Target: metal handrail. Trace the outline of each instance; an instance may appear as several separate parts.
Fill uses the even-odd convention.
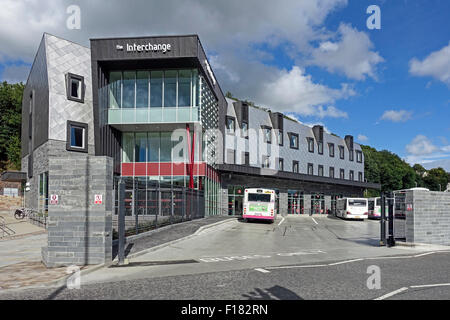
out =
[[[0,231],[2,231],[2,236],[1,234],[0,238],[3,238],[5,235],[10,236],[15,234],[15,231],[9,228],[6,224],[4,217],[1,217],[0,215]]]
[[[36,224],[44,225],[42,226],[45,228],[47,228],[47,215],[45,215],[45,213],[40,212],[32,208],[25,208],[26,211],[28,211],[27,214],[28,221],[32,220],[30,221],[36,222]]]

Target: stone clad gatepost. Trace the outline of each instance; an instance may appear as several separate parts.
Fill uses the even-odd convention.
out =
[[[52,267],[72,265],[101,264],[112,260],[112,231],[113,189],[113,158],[102,156],[91,156],[83,154],[68,157],[49,157],[49,189],[48,224],[48,246],[42,248],[42,255],[43,261],[47,267]],[[52,204],[51,195],[57,195],[57,203]],[[101,203],[95,201],[95,195],[101,195]]]

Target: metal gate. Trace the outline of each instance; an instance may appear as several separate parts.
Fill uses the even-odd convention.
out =
[[[406,205],[406,193],[403,191],[395,191],[394,194],[394,211],[393,215],[394,227],[394,239],[398,241],[406,241],[406,212],[407,214]]]
[[[381,208],[380,231],[380,245],[394,246],[396,241],[406,241],[406,194],[400,190],[396,192],[381,193]]]
[[[118,237],[119,215],[119,209],[122,204],[124,212],[124,220],[125,236],[133,235],[151,230],[166,225],[198,218],[203,218],[205,215],[205,204],[204,191],[146,180],[142,180],[125,177],[115,179],[114,187],[115,203],[113,222],[114,238]],[[121,183],[123,188],[122,196],[119,191]]]

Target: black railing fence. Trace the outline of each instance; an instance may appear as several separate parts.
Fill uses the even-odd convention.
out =
[[[149,180],[130,177],[116,177],[114,183],[114,201],[113,234],[115,240],[118,236],[118,215],[121,202],[124,204],[125,220],[125,236],[135,235],[144,232],[163,226],[204,217],[205,215],[205,204],[204,191]],[[120,198],[119,183],[122,178],[125,191],[122,199]]]

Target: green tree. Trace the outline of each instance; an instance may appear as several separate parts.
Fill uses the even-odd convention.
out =
[[[386,150],[378,151],[371,147],[362,145],[365,161],[365,175],[368,182],[379,183],[381,184],[381,191],[387,191],[405,189],[410,188],[415,186],[416,175],[413,168],[407,163],[398,157],[398,155]],[[366,194],[369,196],[374,196],[380,193],[374,190],[370,191]]]
[[[433,191],[440,191],[438,190],[444,191],[446,188],[447,184],[449,180],[448,174],[443,168],[439,167],[439,168],[430,169],[427,173],[425,177],[423,178],[425,185],[425,187]]]
[[[235,99],[233,95],[230,91],[227,91],[225,95],[225,97],[232,99]]]
[[[415,180],[417,184],[417,187],[425,187],[425,184],[423,178],[426,175],[427,171],[422,165],[418,164],[414,164],[413,169],[416,175]]]
[[[24,84],[20,83],[12,84],[8,84],[6,81],[0,84],[0,170],[11,169],[20,169],[21,131],[21,121],[22,99]]]

